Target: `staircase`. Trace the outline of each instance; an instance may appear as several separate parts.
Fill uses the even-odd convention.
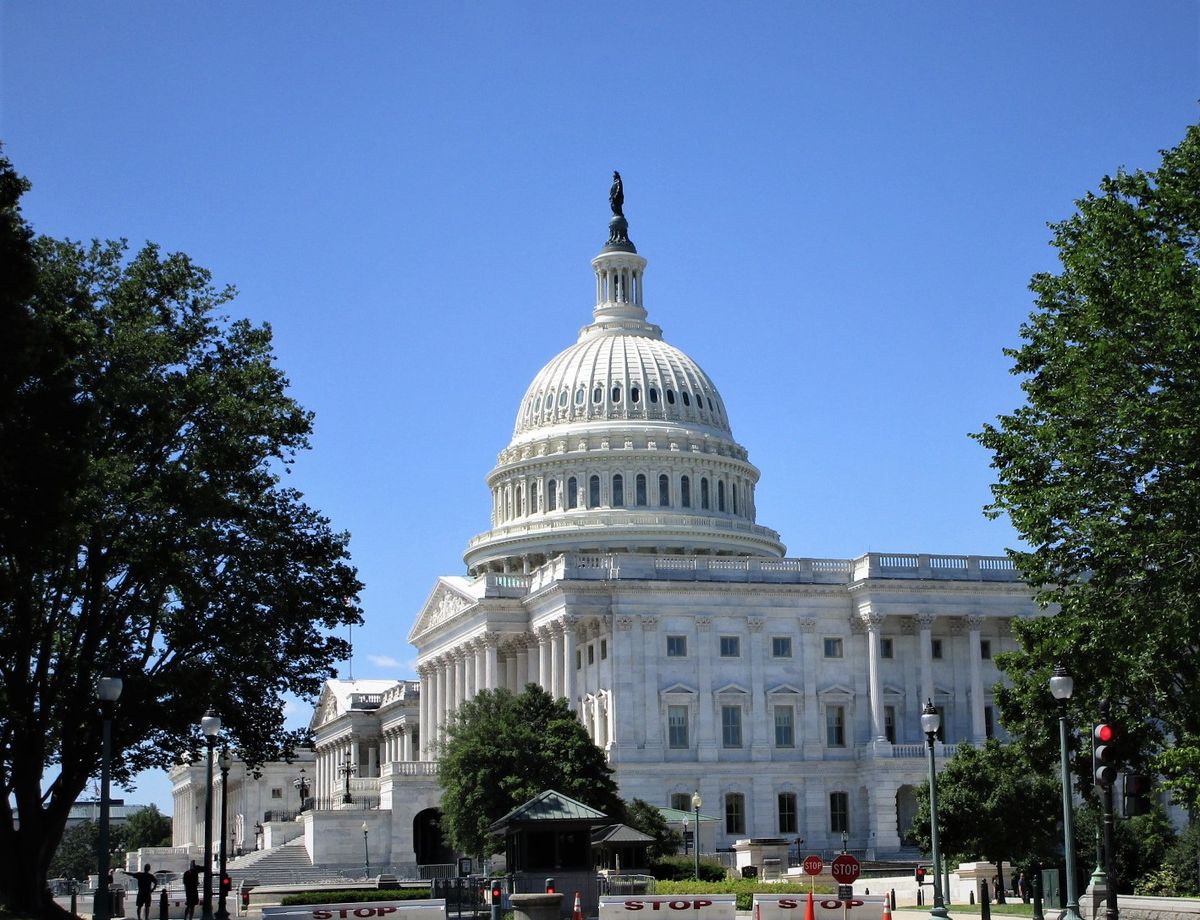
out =
[[[345,879],[344,875],[335,868],[313,866],[301,838],[270,849],[255,851],[228,863],[227,870],[234,886],[247,879],[253,880],[257,886]]]

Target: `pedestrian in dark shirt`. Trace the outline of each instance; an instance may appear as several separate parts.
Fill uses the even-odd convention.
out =
[[[199,870],[195,861],[193,860],[190,867],[182,875],[185,897],[185,910],[184,914],[185,920],[193,920],[195,908],[199,901]]]
[[[128,873],[137,881],[136,912],[138,920],[150,920],[151,902],[151,894],[157,886],[157,878],[150,872],[151,865],[146,863],[142,872]],[[145,913],[143,918],[143,908],[145,908]]]

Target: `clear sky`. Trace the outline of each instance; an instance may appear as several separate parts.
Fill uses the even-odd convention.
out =
[[[241,292],[230,313],[270,323],[295,396],[316,414],[315,442],[290,479],[352,539],[367,623],[354,633],[354,677],[414,677],[407,633],[439,574],[460,574],[467,539],[489,527],[490,499],[483,479],[511,435],[518,403],[531,377],[589,321],[595,290],[589,262],[606,240],[610,172],[623,172],[631,237],[649,262],[645,290],[650,319],[709,373],[724,397],[735,435],[761,470],[758,522],[779,531],[791,555],[848,558],[871,550],[998,554],[1017,540],[1007,521],[985,521],[990,459],[966,434],[1020,401],[1004,355],[1030,310],[1029,276],[1055,266],[1046,222],[1068,217],[1075,201],[1116,168],[1151,167],[1197,118],[1200,95],[1200,6],[1193,2],[822,3],[158,2],[63,3],[8,0],[0,4],[0,135],[15,166],[34,183],[23,210],[39,232],[75,238],[122,237],[185,252]],[[172,808],[168,782],[149,775],[127,799]]]

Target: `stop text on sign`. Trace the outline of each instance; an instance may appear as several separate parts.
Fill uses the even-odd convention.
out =
[[[834,859],[831,865],[831,873],[835,881],[848,884],[857,880],[860,874],[860,864],[856,858],[847,854],[841,854]]]
[[[654,897],[601,896],[599,907],[599,920],[617,920],[622,917],[628,917],[628,913],[646,911],[678,916],[685,916],[690,920],[734,920],[737,896],[724,894],[682,895]]]

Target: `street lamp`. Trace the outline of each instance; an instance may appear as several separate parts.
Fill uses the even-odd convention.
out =
[[[357,766],[351,763],[351,756],[348,751],[345,755],[343,763],[339,765],[338,772],[344,776],[344,787],[343,804],[349,804],[353,801],[350,790],[350,779],[357,771]]]
[[[202,901],[202,920],[214,920],[212,905],[212,808],[213,782],[213,753],[217,738],[221,728],[221,719],[215,711],[210,709],[202,717],[200,725],[207,747],[205,814],[205,830],[204,851],[205,855],[203,896]]]
[[[937,791],[935,765],[934,743],[940,726],[941,717],[929,698],[920,716],[921,728],[927,738],[930,801],[931,844],[933,867],[933,888],[934,904],[930,912],[931,917],[944,918],[950,917],[943,901],[941,887],[941,860],[938,831],[937,804]]]
[[[695,877],[696,881],[700,881],[700,845],[699,832],[700,810],[702,806],[702,799],[700,793],[696,789],[691,798],[691,803],[694,814],[694,841]]]
[[[1077,901],[1074,850],[1073,811],[1068,753],[1068,737],[1067,704],[1073,693],[1073,678],[1060,663],[1055,668],[1049,682],[1050,692],[1058,704],[1059,714],[1061,776],[1063,808],[1064,858],[1065,862],[1067,902],[1063,916],[1067,920],[1081,920]]]
[[[305,803],[308,793],[308,785],[304,767],[299,770],[299,775],[293,782],[294,787],[298,790],[299,804],[298,811],[302,813],[305,809]]]
[[[842,850],[841,850],[843,854],[847,853],[848,839],[848,832],[844,828],[841,832],[841,838]]]
[[[685,818],[681,820],[681,829],[685,850],[684,856],[689,855],[690,851],[689,846],[689,839],[687,835],[689,832],[687,819]]]
[[[219,856],[218,909],[215,915],[216,920],[228,920],[226,880],[227,850],[227,817],[228,775],[234,761],[227,748],[223,748],[219,758],[219,764],[221,775],[221,807],[220,830],[221,838]]]
[[[370,873],[368,839],[368,823],[364,820],[361,826],[364,840],[364,859],[365,873],[364,878],[370,878]]]
[[[94,898],[93,920],[110,920],[111,906],[108,884],[110,861],[109,847],[110,807],[109,779],[112,741],[111,737],[114,706],[121,694],[123,686],[121,678],[113,676],[101,676],[98,682],[97,694],[100,700],[102,719],[101,794],[97,850],[99,878]]]

